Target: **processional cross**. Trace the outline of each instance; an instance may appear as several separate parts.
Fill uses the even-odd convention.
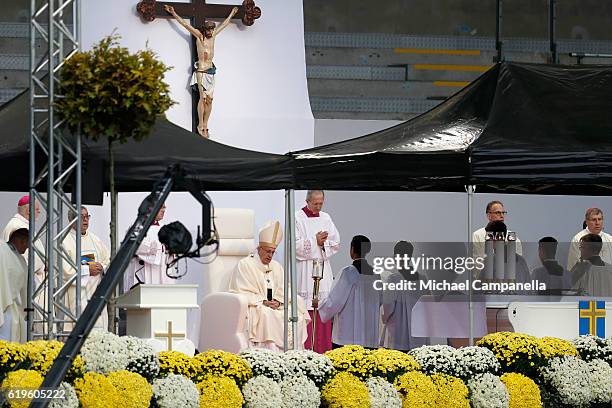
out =
[[[143,19],[150,22],[158,18],[174,18],[167,10],[167,6],[171,6],[178,16],[190,19],[192,27],[198,28],[205,27],[208,19],[223,18],[240,19],[244,25],[251,26],[261,15],[261,9],[255,5],[254,0],[244,0],[242,5],[231,5],[209,4],[204,0],[193,0],[187,3],[150,0],[142,0],[137,5],[137,10]],[[198,90],[192,92],[193,106],[192,118],[198,118],[200,122],[198,126],[198,120],[193,120],[193,128],[203,136],[208,137],[207,123],[212,105],[212,90],[215,84],[205,83],[213,77],[205,78],[206,73],[214,75],[215,69],[213,64],[212,68],[197,70],[199,74],[197,78]],[[200,46],[204,46],[194,38],[194,45],[192,45],[192,60],[197,61],[202,58],[194,52]],[[210,87],[209,92],[202,89],[206,84]],[[235,7],[239,10],[232,16],[232,12]],[[211,47],[214,47],[214,38],[213,40]]]

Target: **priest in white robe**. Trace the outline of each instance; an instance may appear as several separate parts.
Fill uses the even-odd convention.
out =
[[[327,297],[319,302],[312,300],[315,305],[319,303],[319,314],[322,321],[327,322],[333,319],[333,327],[332,336],[333,348],[354,344],[369,348],[378,348],[380,337],[379,333],[380,319],[380,307],[382,300],[382,292],[374,288],[374,282],[379,279],[379,275],[374,274],[373,269],[364,258],[371,248],[371,243],[369,239],[361,234],[353,237],[350,247],[350,255],[353,263],[342,270],[336,279]]]
[[[573,288],[579,291],[579,293],[585,296],[612,298],[612,264],[605,262],[599,255],[602,248],[602,240],[600,236],[596,234],[586,234],[580,240],[579,247],[581,256],[581,260],[572,268],[571,273]]]
[[[27,265],[22,255],[28,249],[28,229],[22,228],[14,231],[9,238],[8,242],[0,241],[0,340],[19,342],[26,342],[26,328],[24,308],[27,304]]]
[[[107,246],[103,243],[101,239],[88,230],[90,223],[90,215],[87,208],[83,206],[80,211],[81,223],[81,240],[80,269],[81,279],[80,308],[82,312],[93,295],[110,263],[110,253]],[[65,238],[62,244],[70,259],[76,259],[76,222],[73,228]],[[66,295],[67,302],[71,312],[76,314],[76,282],[73,281]],[[96,322],[95,327],[107,330],[108,326],[108,318],[106,306]],[[74,275],[75,271],[67,262],[63,262],[63,277],[65,282]],[[72,330],[73,323],[65,323],[64,328],[67,331]],[[76,214],[73,213],[68,215],[70,221],[75,220]]]
[[[177,280],[170,277],[166,274],[167,265],[173,257],[167,251],[164,245],[159,241],[158,234],[161,228],[160,221],[164,218],[166,207],[164,203],[156,216],[154,222],[149,229],[146,234],[124,274],[124,291],[127,292],[135,285],[139,283],[146,284],[174,284]]]
[[[30,206],[30,202],[29,195],[24,195],[19,200],[17,204],[17,212],[8,222],[4,229],[2,239],[4,242],[8,241],[12,233],[18,229],[24,228],[29,230]],[[45,274],[45,267],[42,259],[35,252],[34,259],[34,275],[36,288],[44,280]],[[46,307],[46,290],[42,289],[36,299],[36,302]],[[43,245],[38,239],[34,244],[34,245],[40,253],[44,253],[45,250]],[[40,212],[40,205],[38,201],[35,201],[34,210],[35,208],[34,216],[36,220]],[[29,254],[27,249],[23,255],[27,265],[29,259]]]
[[[495,221],[500,221],[505,223],[505,217],[507,213],[502,202],[497,200],[495,200],[488,203],[486,207],[486,215],[489,223]],[[474,232],[472,235],[472,243],[473,257],[485,257],[485,244],[487,232],[485,229],[487,227],[482,227]],[[516,252],[518,255],[522,255],[522,244],[517,235],[516,240]]]
[[[319,190],[308,190],[306,200],[306,206],[296,212],[295,216],[296,222],[296,250],[297,286],[298,294],[305,302],[312,318],[314,318],[312,310],[313,286],[314,282],[312,277],[314,259],[323,260],[323,278],[320,282],[319,297],[320,301],[327,297],[333,283],[333,273],[329,259],[338,252],[340,244],[340,236],[330,216],[321,210],[324,203],[324,192]],[[332,322],[324,323],[317,317],[317,325],[315,347],[314,351],[322,353],[331,349]],[[305,348],[310,349],[311,345],[312,322],[308,327],[308,338],[305,344]]]
[[[282,238],[281,224],[277,221],[266,224],[259,233],[259,244],[255,253],[240,260],[230,280],[229,292],[236,293],[246,296],[249,306],[249,339],[251,346],[279,351],[284,350],[284,274],[283,267],[272,258]],[[309,318],[303,303],[298,299],[298,344],[302,345],[306,339],[306,325]]]
[[[603,261],[609,264],[612,264],[612,236],[603,231],[604,223],[604,215],[602,210],[598,208],[588,208],[585,214],[585,218],[586,228],[578,232],[572,239],[570,245],[567,264],[567,270],[571,270],[581,259],[579,245],[580,239],[587,234],[595,234],[600,236],[602,240],[602,247],[599,255]]]

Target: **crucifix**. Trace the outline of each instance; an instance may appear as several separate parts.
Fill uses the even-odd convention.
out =
[[[172,321],[167,321],[167,333],[154,333],[154,337],[159,337],[166,338],[167,340],[167,345],[168,351],[173,351],[172,346],[173,338],[185,339],[185,333],[175,332],[172,331]]]
[[[208,123],[212,107],[214,84],[214,76],[216,72],[216,68],[212,60],[214,53],[214,41],[216,37],[229,23],[233,19],[240,19],[247,26],[253,25],[256,19],[261,16],[261,9],[255,5],[254,0],[244,0],[241,6],[213,4],[209,4],[204,0],[193,0],[189,3],[171,2],[159,2],[155,0],[142,0],[137,5],[137,10],[144,20],[152,21],[156,18],[173,18],[191,34],[194,40],[195,47],[191,47],[195,62],[191,85],[197,85],[197,92],[192,93],[195,115],[198,119],[194,127],[201,136],[209,138]],[[223,22],[217,26],[208,19],[213,18],[226,18]],[[181,17],[189,18],[191,24],[186,21]],[[196,50],[195,57],[192,50]]]

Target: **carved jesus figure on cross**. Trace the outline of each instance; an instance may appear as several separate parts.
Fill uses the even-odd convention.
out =
[[[171,5],[165,4],[164,9],[181,25],[195,37],[197,53],[197,60],[194,64],[194,70],[191,85],[196,85],[199,93],[199,101],[197,105],[198,118],[199,120],[197,128],[199,134],[204,137],[209,138],[208,121],[211,113],[214,87],[214,76],[216,72],[216,68],[212,60],[214,55],[214,44],[216,36],[227,26],[238,11],[238,7],[234,7],[229,15],[217,28],[214,22],[206,21],[202,27],[195,28],[177,14]]]

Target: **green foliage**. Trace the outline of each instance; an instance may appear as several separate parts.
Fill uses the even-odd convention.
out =
[[[148,136],[157,116],[162,114],[175,103],[169,97],[169,86],[163,80],[164,73],[172,68],[157,60],[154,52],[149,49],[132,54],[125,48],[118,45],[119,35],[112,35],[103,39],[90,51],[77,53],[67,60],[60,73],[60,94],[64,96],[59,99],[56,106],[60,116],[66,120],[69,128],[74,131],[80,124],[82,133],[95,140],[104,136],[111,142],[118,141],[125,142],[130,138],[141,140]]]

